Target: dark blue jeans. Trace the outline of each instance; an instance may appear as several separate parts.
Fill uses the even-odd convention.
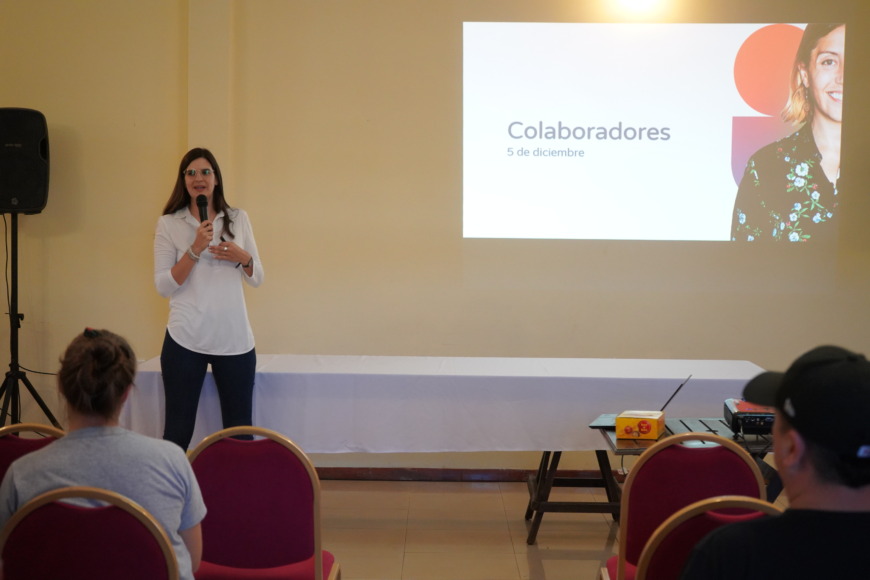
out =
[[[224,356],[200,354],[189,350],[179,345],[166,332],[160,359],[165,398],[165,424],[163,438],[176,443],[186,450],[192,439],[200,396],[208,365],[210,364],[219,396],[223,427],[252,425],[252,401],[256,364],[255,348],[245,354]]]

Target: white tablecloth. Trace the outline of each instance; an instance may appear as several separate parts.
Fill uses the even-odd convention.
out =
[[[427,452],[589,450],[603,447],[601,435],[587,426],[597,415],[633,409],[658,410],[690,373],[692,378],[665,410],[668,417],[721,417],[725,398],[739,397],[746,381],[764,370],[749,361],[624,359],[576,359],[365,356],[259,355],[254,396],[254,424],[282,432],[310,453],[375,452]],[[162,437],[164,396],[158,358],[141,363],[135,387],[122,412],[121,425],[154,437]],[[204,385],[192,445],[221,427],[219,402],[210,372]]]

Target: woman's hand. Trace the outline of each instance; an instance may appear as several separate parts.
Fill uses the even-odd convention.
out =
[[[208,247],[213,238],[213,226],[211,221],[208,220],[201,222],[197,230],[195,239],[191,247],[194,252],[199,256]]]
[[[208,250],[215,259],[245,264],[250,260],[250,254],[233,242],[222,241],[218,244],[208,247]]]

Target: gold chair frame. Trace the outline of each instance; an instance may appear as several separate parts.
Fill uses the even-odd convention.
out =
[[[72,486],[57,489],[40,494],[27,502],[13,514],[0,533],[0,554],[3,549],[9,536],[19,522],[27,517],[30,513],[47,504],[66,499],[85,499],[101,501],[119,508],[131,515],[145,527],[157,541],[166,562],[168,580],[179,580],[179,573],[178,562],[170,540],[160,523],[152,515],[136,502],[118,493],[100,488],[88,486]]]
[[[658,547],[671,532],[686,521],[706,512],[730,509],[742,509],[776,516],[781,514],[783,510],[778,506],[764,500],[747,496],[727,495],[697,501],[683,508],[664,521],[653,533],[644,547],[638,562],[635,580],[646,580],[647,570],[654,554]]]
[[[304,466],[312,483],[313,491],[313,510],[315,515],[313,524],[314,534],[314,551],[315,579],[323,579],[323,564],[321,534],[321,489],[319,477],[311,460],[301,448],[289,438],[273,430],[261,427],[251,426],[238,426],[223,429],[206,437],[192,449],[188,453],[188,459],[192,463],[203,450],[219,440],[240,435],[251,435],[272,440],[283,446],[293,453]],[[330,572],[329,580],[340,580],[341,576],[339,563],[336,558]]]
[[[765,486],[763,477],[759,467],[749,453],[734,441],[713,433],[691,432],[668,436],[658,441],[643,452],[629,472],[623,485],[618,536],[617,580],[624,580],[626,572],[625,560],[626,556],[626,544],[629,513],[629,500],[634,480],[644,464],[652,458],[659,452],[672,446],[694,441],[700,441],[722,446],[733,452],[745,462],[754,475],[758,485],[758,498],[764,497]],[[601,571],[601,578],[608,579],[607,570],[605,566]]]

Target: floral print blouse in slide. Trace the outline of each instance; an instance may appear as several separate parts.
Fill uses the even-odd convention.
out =
[[[806,241],[833,236],[835,224],[831,223],[837,212],[839,200],[836,185],[828,180],[821,167],[821,156],[813,139],[811,129],[805,126],[791,135],[766,146],[754,154],[749,161],[740,184],[735,203],[731,239],[739,241]]]

